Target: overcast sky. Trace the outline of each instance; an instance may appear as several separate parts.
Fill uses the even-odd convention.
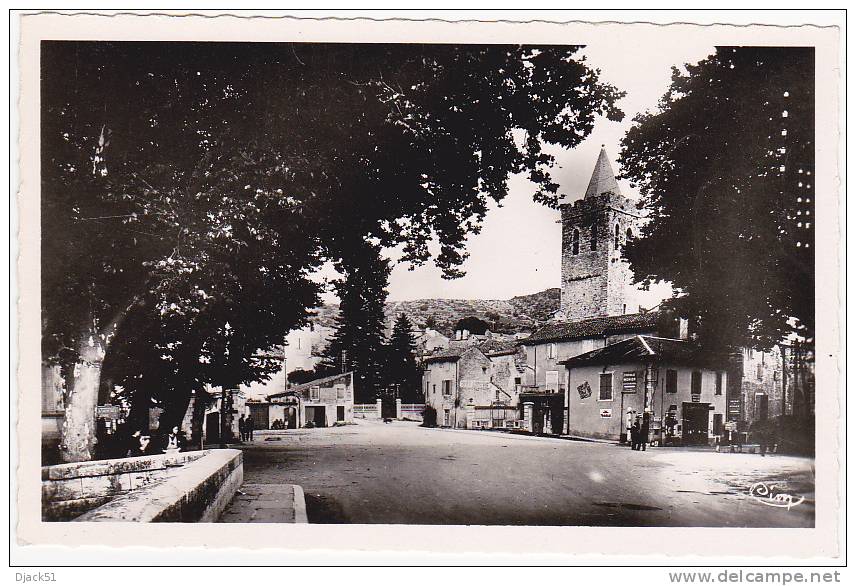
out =
[[[470,256],[464,265],[465,277],[450,281],[441,279],[441,272],[430,264],[409,272],[406,265],[397,265],[392,272],[389,285],[389,301],[425,298],[506,299],[518,295],[532,293],[560,285],[561,226],[558,222],[559,212],[532,202],[533,187],[525,177],[513,176],[509,183],[509,194],[500,208],[493,204],[487,214],[482,232],[468,238],[467,247]],[[588,46],[584,51],[591,66],[601,69],[601,78],[628,92],[620,105],[626,116],[620,124],[599,118],[590,137],[573,151],[556,150],[557,166],[552,173],[562,192],[573,200],[583,196],[602,144],[611,158],[615,173],[620,172],[616,161],[620,141],[636,113],[654,108],[670,83],[671,66],[696,62],[713,53],[714,48],[708,45],[692,46],[683,37],[681,46],[668,42],[665,37],[635,36],[611,40],[608,44]],[[625,181],[620,186],[625,196],[635,199],[636,195]]]

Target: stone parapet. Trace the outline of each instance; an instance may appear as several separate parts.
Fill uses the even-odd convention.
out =
[[[132,520],[142,521],[163,520],[184,521],[219,513],[232,497],[243,476],[241,452],[236,450],[205,450],[129,458],[93,461],[42,467],[42,517],[44,521],[95,520]],[[225,503],[218,504],[219,498],[225,498]],[[143,506],[147,500],[151,506]]]

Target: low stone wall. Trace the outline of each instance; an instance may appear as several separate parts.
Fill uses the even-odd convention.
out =
[[[425,404],[401,404],[399,412],[400,412],[399,418],[421,422],[423,419],[423,412],[425,408]]]
[[[42,483],[43,521],[188,521],[215,520],[228,503],[243,480],[242,453],[237,450],[206,450],[132,458],[96,461],[45,467],[42,470]]]

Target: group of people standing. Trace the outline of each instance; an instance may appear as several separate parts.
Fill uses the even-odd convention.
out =
[[[242,442],[249,441],[253,441],[254,423],[252,417],[246,417],[242,414],[239,419],[239,426],[240,438]]]
[[[646,451],[647,445],[649,440],[650,426],[650,412],[638,413],[628,408],[627,417],[627,438],[633,450],[640,451]]]

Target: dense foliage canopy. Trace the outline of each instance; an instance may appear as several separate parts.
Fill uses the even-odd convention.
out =
[[[671,281],[679,295],[669,302],[684,315],[697,316],[696,329],[703,343],[720,349],[743,344],[766,349],[795,333],[810,339],[814,334],[814,51],[809,48],[720,47],[708,58],[682,72],[674,68],[671,88],[662,99],[658,110],[639,115],[623,141],[620,159],[623,176],[638,186],[649,221],[624,251],[636,276],[644,282]]]
[[[130,388],[159,388],[165,393],[203,384],[234,385],[268,376],[274,367],[264,352],[291,328],[301,325],[318,301],[319,286],[310,276],[326,260],[341,264],[345,275],[374,260],[374,249],[402,245],[405,262],[428,262],[430,241],[440,244],[435,261],[448,277],[459,276],[466,235],[478,230],[490,201],[504,198],[510,173],[527,173],[534,184],[534,199],[553,206],[558,188],[548,173],[553,159],[541,149],[545,142],[574,148],[592,129],[596,116],[622,117],[614,102],[622,95],[577,57],[577,47],[342,44],[45,42],[42,46],[42,290],[44,358],[64,365],[71,392],[72,369],[84,346],[96,343],[115,352],[113,378]],[[123,322],[138,319],[134,328],[122,327]],[[368,253],[365,259],[353,258],[354,251]]]

